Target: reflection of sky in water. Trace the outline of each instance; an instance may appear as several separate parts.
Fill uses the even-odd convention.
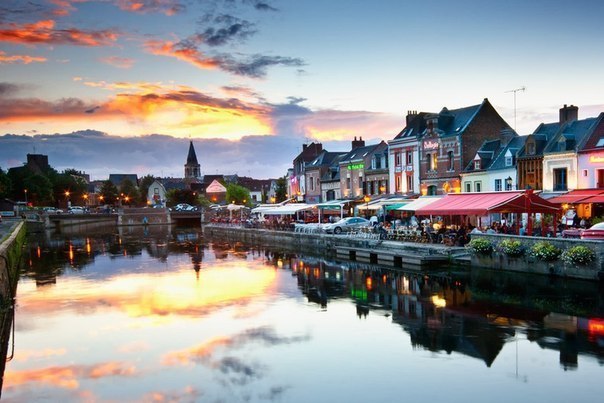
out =
[[[359,314],[355,301],[348,297],[350,291],[329,299],[327,307],[309,301],[301,291],[305,287],[287,266],[270,264],[262,253],[248,254],[222,249],[216,251],[206,249],[200,272],[193,271],[190,255],[171,251],[166,261],[159,261],[146,253],[113,260],[102,254],[78,271],[67,271],[52,284],[38,285],[28,277],[19,281],[16,316],[16,356],[6,367],[2,397],[8,401],[279,401],[287,402],[384,401],[414,400],[419,401],[566,401],[597,396],[603,392],[604,366],[591,356],[579,355],[577,368],[566,372],[560,365],[560,350],[541,346],[558,343],[567,334],[560,331],[541,338],[541,345],[529,339],[526,329],[513,329],[502,318],[491,319],[490,332],[504,338],[489,368],[484,362],[489,334],[481,328],[474,331],[466,329],[475,322],[457,320],[462,313],[445,313],[447,294],[427,297],[430,316],[425,327],[415,330],[413,320],[389,309],[369,309],[367,314]],[[351,272],[328,273],[296,263],[293,268],[315,280],[325,277],[343,279],[353,289]],[[391,287],[387,276],[361,282],[366,297],[368,288]],[[566,319],[549,316],[550,327],[564,329]],[[411,292],[400,292],[401,304],[422,297]],[[443,332],[429,332],[445,324],[452,340],[443,340]],[[465,337],[460,334],[485,335],[483,341]],[[456,346],[448,353],[441,347],[449,342]],[[403,288],[409,286],[407,278],[402,280]]]

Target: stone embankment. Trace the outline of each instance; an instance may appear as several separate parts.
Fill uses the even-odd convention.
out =
[[[210,224],[202,226],[204,236],[282,248],[304,252],[324,254],[330,256],[336,256],[343,259],[382,264],[394,267],[416,269],[451,264],[467,262],[468,251],[461,247],[452,247],[436,244],[425,244],[385,240],[359,236],[335,235],[320,233],[308,233],[248,228]]]

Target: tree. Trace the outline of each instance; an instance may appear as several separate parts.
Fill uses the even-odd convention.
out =
[[[287,196],[287,182],[285,176],[278,179],[277,178],[276,185],[276,192],[275,196],[276,198],[276,202],[282,202],[286,200]]]
[[[102,185],[100,192],[100,196],[102,201],[101,204],[114,204],[117,199],[119,193],[117,188],[110,180],[106,180]]]
[[[186,203],[192,205],[198,205],[197,193],[193,191],[186,189],[172,189],[167,192],[166,196],[167,200],[167,206],[172,207],[181,203]]]
[[[227,185],[226,196],[226,201],[229,203],[233,202],[237,204],[246,205],[250,202],[251,198],[249,189],[234,183],[230,183]]]
[[[10,197],[10,196],[12,189],[12,185],[10,177],[0,168],[0,198],[5,198]]]
[[[141,203],[142,204],[146,205],[147,201],[148,190],[151,185],[155,180],[156,178],[152,175],[149,174],[144,176],[139,180],[139,195],[140,195],[139,199]]]
[[[24,193],[27,188],[28,202],[39,205],[42,204],[50,204],[53,200],[52,183],[46,176],[38,174],[34,174],[26,177],[23,183]]]
[[[75,170],[67,170],[63,173],[57,173],[56,171],[48,172],[46,175],[52,184],[53,198],[57,201],[68,200],[77,205],[81,204],[85,204],[84,195],[87,195],[87,184],[83,177],[75,175],[69,172]]]
[[[138,190],[135,184],[130,180],[126,178],[120,184],[120,190],[119,188],[120,198],[127,204],[131,204],[131,202],[137,203],[140,197]]]

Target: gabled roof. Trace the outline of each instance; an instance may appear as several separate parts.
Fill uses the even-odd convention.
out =
[[[335,159],[346,154],[346,152],[330,152],[323,150],[316,158],[306,164],[306,169],[318,168],[328,166],[330,166]]]
[[[545,149],[549,142],[556,134],[560,129],[562,125],[560,122],[555,122],[551,123],[542,123],[536,128],[534,132],[527,137],[527,141],[525,141],[525,145],[518,154],[519,158],[523,157],[527,157],[532,158],[542,156]],[[526,143],[530,137],[535,141],[535,153],[530,155],[526,154]]]
[[[481,161],[480,168],[481,171],[489,168],[492,162],[495,158],[502,148],[500,138],[495,140],[485,140],[481,146],[477,151],[477,155],[479,156]],[[474,171],[474,161],[473,159],[466,167],[464,171]]]
[[[364,158],[377,150],[377,148],[383,145],[387,147],[386,143],[383,141],[377,144],[366,146],[356,148],[347,153],[340,159],[339,164],[341,164],[357,160]]]
[[[346,154],[347,153],[344,153],[334,158],[327,171],[321,178],[321,181],[325,182],[332,181],[339,181],[340,179],[340,175],[339,164],[342,159]]]
[[[394,138],[394,140],[398,139],[409,138],[417,138],[426,128],[426,121],[425,117],[433,113],[424,112],[420,112],[416,114],[409,117],[407,125]]]
[[[438,129],[442,131],[441,136],[449,136],[461,134],[469,125],[482,107],[489,100],[485,100],[480,104],[461,108],[452,110],[445,108],[442,109],[438,116]]]
[[[512,168],[510,166],[506,166],[506,156],[509,150],[511,156],[515,158],[520,150],[524,145],[528,136],[517,136],[512,138],[509,143],[500,149],[499,152],[491,163],[489,170],[496,170],[501,169]],[[515,166],[515,161],[512,161],[512,166]]]
[[[597,120],[594,124],[594,128],[591,134],[585,137],[583,141],[578,145],[578,150],[586,150],[597,149],[601,150],[604,149],[604,124],[603,126],[604,118],[604,111],[598,115]]]
[[[578,146],[592,131],[597,118],[586,118],[588,119],[574,120],[566,123],[562,127],[548,143],[544,150],[544,154],[571,151],[577,151]]]

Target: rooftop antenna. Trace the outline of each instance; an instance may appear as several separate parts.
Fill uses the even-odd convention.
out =
[[[525,85],[521,87],[512,90],[506,91],[504,92],[507,93],[513,93],[514,97],[514,131],[516,131],[517,110],[516,107],[516,93],[520,91],[524,92],[526,89]]]

